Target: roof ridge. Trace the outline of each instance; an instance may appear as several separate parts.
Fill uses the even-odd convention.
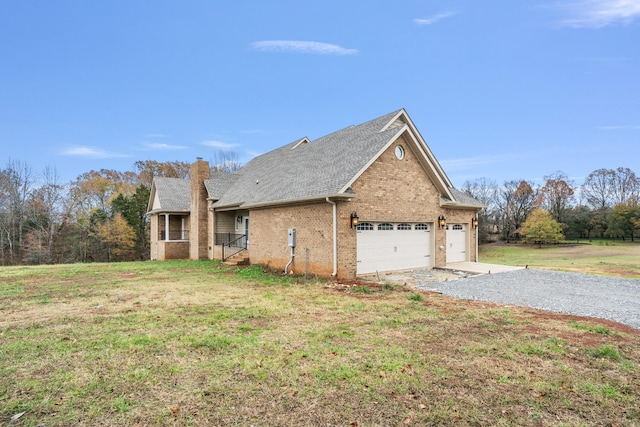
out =
[[[404,109],[401,108],[390,113],[385,114],[370,120],[368,120],[359,124],[347,126],[341,129],[322,136],[310,141],[312,143],[324,139],[328,139],[336,134],[349,130],[355,130],[358,128],[362,128],[374,122],[379,121],[384,118],[391,117],[395,116]],[[377,132],[381,132],[383,125]]]

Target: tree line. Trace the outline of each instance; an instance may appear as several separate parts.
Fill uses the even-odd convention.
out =
[[[538,213],[543,212],[555,223],[562,238],[614,238],[634,240],[640,232],[640,179],[631,169],[624,167],[613,169],[598,169],[590,173],[581,184],[577,184],[564,173],[559,171],[544,177],[544,184],[538,185],[531,181],[522,179],[505,181],[502,185],[486,178],[481,178],[464,183],[462,190],[481,201],[487,207],[479,213],[480,233],[481,240],[488,241],[496,237],[508,241],[520,239],[524,235],[523,230],[530,230],[527,220],[538,222],[544,219]]]
[[[0,265],[142,260],[149,259],[149,221],[146,215],[152,181],[157,176],[188,179],[190,164],[183,162],[136,161],[132,171],[122,172],[108,169],[92,170],[82,174],[69,183],[62,183],[56,170],[49,167],[36,175],[26,162],[10,160],[0,172]],[[505,181],[502,185],[485,178],[465,182],[462,190],[481,201],[487,207],[479,213],[481,240],[489,240],[492,235],[509,241],[520,238],[525,224],[536,210],[546,212],[558,223],[563,234],[570,238],[587,238],[596,237],[634,239],[640,231],[640,181],[632,170],[623,167],[615,169],[599,169],[591,173],[579,186],[560,171],[544,177],[545,184],[539,185],[523,179]],[[236,153],[221,152],[214,155],[212,170],[233,171],[240,167]]]
[[[55,168],[49,167],[37,175],[25,161],[9,160],[5,168],[0,169],[0,265],[41,264],[146,260],[150,256],[148,207],[151,185],[154,177],[171,177],[185,179],[189,177],[190,163],[177,161],[159,162],[151,160],[137,161],[133,164],[133,171],[122,172],[108,169],[92,170],[67,183],[62,182]],[[232,172],[240,167],[237,152],[217,151],[211,157],[212,170]]]

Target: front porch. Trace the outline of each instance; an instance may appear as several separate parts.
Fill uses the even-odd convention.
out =
[[[156,232],[155,246],[152,253],[152,259],[164,260],[175,259],[189,259],[189,216],[184,214],[175,214],[165,213],[157,216],[157,227],[151,227],[156,229],[154,235]]]
[[[246,234],[224,233],[215,233],[214,246],[214,259],[220,259],[221,261],[225,261],[234,256],[244,251],[243,257],[248,257],[248,239]]]
[[[225,261],[239,254],[244,258],[249,258],[249,211],[245,210],[233,210],[229,211],[214,212],[213,250],[212,257],[221,261]]]

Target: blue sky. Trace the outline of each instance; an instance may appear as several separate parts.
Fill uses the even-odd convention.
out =
[[[474,0],[319,1],[160,1],[0,0],[0,168],[10,160],[26,161],[36,174],[53,165],[64,182],[92,169],[132,170],[135,160],[192,161],[197,157],[212,159],[216,150],[234,150],[242,162],[304,136],[314,139],[353,124],[357,124],[404,107],[455,185],[483,176],[500,182],[519,178],[541,181],[543,176],[562,170],[580,184],[593,169],[623,166],[640,173],[640,0],[509,0],[485,2]]]

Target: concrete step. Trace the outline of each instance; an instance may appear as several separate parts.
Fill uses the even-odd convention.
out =
[[[232,266],[236,266],[249,265],[251,260],[247,257],[243,255],[234,255],[223,262],[223,265]]]

